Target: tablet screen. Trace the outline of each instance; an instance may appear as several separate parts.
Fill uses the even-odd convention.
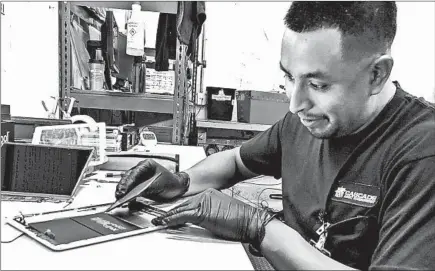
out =
[[[2,191],[27,193],[46,194],[69,196],[73,193],[75,187],[79,179],[87,164],[89,158],[93,149],[38,145],[11,143],[5,143],[1,149],[1,158],[2,162],[1,173],[1,185]]]

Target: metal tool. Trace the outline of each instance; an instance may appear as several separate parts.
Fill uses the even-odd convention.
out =
[[[91,172],[86,174],[85,174],[84,178],[88,178],[93,176],[97,174],[96,172]]]
[[[162,173],[160,172],[150,179],[138,185],[120,199],[118,200],[108,208],[105,212],[108,212],[129,202],[135,199],[141,195],[150,185],[162,175]]]
[[[106,173],[106,175],[104,176],[109,177],[122,177],[122,173]]]
[[[86,179],[84,185],[88,185],[90,182],[103,183],[103,184],[108,183],[119,183],[119,180],[109,180],[94,178],[89,178],[91,179]]]
[[[43,100],[41,100],[42,105],[47,114],[47,117],[50,119],[55,119],[56,117],[57,106],[57,102],[55,97],[51,96],[55,101],[55,103],[51,111],[49,110],[45,101]]]
[[[281,200],[283,198],[282,195],[283,194],[270,194],[269,197],[271,199],[276,199]]]

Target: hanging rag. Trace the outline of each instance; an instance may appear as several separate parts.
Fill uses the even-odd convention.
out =
[[[191,55],[191,60],[194,61],[194,55],[192,54],[197,39],[201,32],[202,26],[206,19],[205,6],[205,1],[178,1],[178,11],[177,15],[160,13],[156,41],[156,63],[155,67],[156,71],[167,71],[169,66],[169,59],[175,59],[176,53],[176,36],[182,44],[188,45],[187,55]]]
[[[176,15],[172,14],[160,13],[159,18],[157,31],[156,38],[156,42],[155,49],[156,47],[155,64],[155,71],[168,71],[169,65],[169,59],[176,59]]]

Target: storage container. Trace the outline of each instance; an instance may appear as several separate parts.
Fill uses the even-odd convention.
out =
[[[248,90],[242,90],[236,92],[237,106],[237,118],[239,123],[240,122],[258,124],[265,124],[272,125],[285,116],[285,115],[289,110],[289,103],[290,101],[286,94],[267,92]]]
[[[207,115],[208,119],[230,121],[232,117],[235,93],[236,89],[216,87],[207,87]]]

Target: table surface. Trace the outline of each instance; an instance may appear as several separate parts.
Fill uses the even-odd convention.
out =
[[[1,244],[1,269],[18,269],[47,270],[78,269],[121,270],[144,270],[148,269],[161,270],[253,270],[252,265],[242,245],[235,242],[223,242],[216,240],[172,240],[170,234],[163,232],[153,232],[141,235],[61,252],[54,252],[26,236],[22,236],[12,242]],[[10,240],[19,235],[20,233],[5,223],[4,218],[14,216],[20,211],[28,213],[47,211],[61,209],[66,203],[41,203],[1,202],[2,224],[2,242]],[[102,203],[113,202],[116,184],[90,184],[82,187],[74,201],[69,207],[77,207]],[[180,155],[180,170],[187,169],[206,157],[202,147],[163,145],[158,145],[152,152],[165,153],[176,153]],[[105,172],[100,172],[94,177],[103,178]]]

